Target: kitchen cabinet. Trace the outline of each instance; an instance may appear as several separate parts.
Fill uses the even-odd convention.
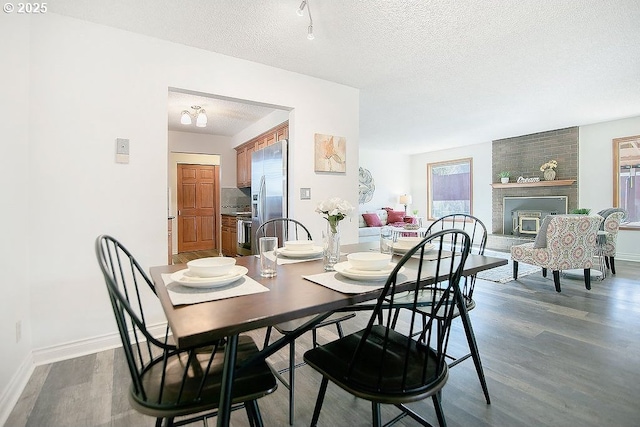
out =
[[[261,134],[235,148],[237,155],[237,187],[242,188],[251,187],[251,155],[255,150],[259,150],[275,143],[283,139],[288,139],[288,122],[285,122]]]
[[[236,216],[222,215],[221,227],[222,243],[222,251],[223,255],[235,257],[237,254],[237,239]]]
[[[236,148],[237,152],[237,188],[251,187],[251,155],[255,149],[253,143],[249,144],[244,144],[241,146]]]

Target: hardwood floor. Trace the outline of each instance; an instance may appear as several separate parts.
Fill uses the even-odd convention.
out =
[[[201,258],[206,257],[211,257],[220,256],[220,252],[216,249],[211,250],[205,250],[188,252],[184,252],[172,255],[173,264],[180,264],[185,263],[192,260]]]
[[[616,261],[617,276],[592,282],[592,291],[586,291],[582,281],[562,278],[562,293],[555,293],[553,281],[535,274],[504,284],[479,281],[476,287],[477,306],[470,314],[480,350],[492,402],[486,405],[472,362],[468,360],[453,368],[443,392],[443,405],[448,426],[637,426],[640,418],[640,305],[640,263]],[[38,426],[153,426],[155,420],[132,411],[127,401],[129,380],[121,349],[117,349],[37,367],[23,394],[6,423],[7,427]],[[330,383],[320,419],[321,426],[370,426],[370,403],[353,397]],[[320,378],[309,366],[303,366],[296,371],[296,426],[309,426]],[[266,426],[287,426],[287,390],[281,385],[275,393],[260,400],[259,404]],[[460,322],[456,320],[450,349],[466,353],[466,343]],[[435,424],[436,420],[431,401],[416,402],[412,407]],[[359,329],[367,319],[366,313],[359,313],[358,317],[344,325],[346,334]],[[232,426],[248,426],[244,410],[232,414]],[[310,333],[297,340],[298,360],[310,344]],[[320,342],[336,339],[335,329],[324,328],[319,331]],[[286,366],[286,349],[269,359],[278,367]],[[382,418],[388,420],[397,413],[394,408],[384,407]],[[263,330],[251,332],[258,342],[262,342]],[[406,418],[397,425],[417,425]]]

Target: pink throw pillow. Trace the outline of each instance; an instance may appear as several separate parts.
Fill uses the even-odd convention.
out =
[[[364,220],[367,225],[367,227],[379,227],[383,225],[380,220],[379,216],[377,214],[373,213],[365,213],[361,215],[364,219]]]
[[[388,223],[403,222],[404,222],[404,216],[405,216],[404,212],[400,211],[389,210],[388,213]]]

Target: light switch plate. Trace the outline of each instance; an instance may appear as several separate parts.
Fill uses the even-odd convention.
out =
[[[309,188],[300,188],[300,199],[303,200],[310,200],[311,198],[311,189]]]
[[[116,154],[120,154],[129,155],[129,139],[120,138],[116,138],[116,146],[117,146],[116,150]]]
[[[117,138],[116,141],[116,163],[125,163],[123,164],[129,163],[129,139]]]

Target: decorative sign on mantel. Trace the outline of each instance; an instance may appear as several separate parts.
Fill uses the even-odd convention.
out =
[[[516,182],[519,183],[530,183],[539,182],[541,178],[537,177],[533,177],[525,178],[523,176],[519,176]]]

